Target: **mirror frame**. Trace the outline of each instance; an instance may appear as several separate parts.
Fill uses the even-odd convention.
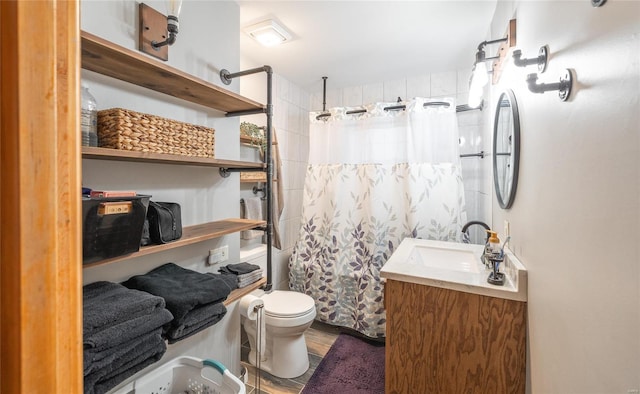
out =
[[[513,204],[517,188],[519,168],[520,148],[520,124],[518,107],[514,92],[510,89],[505,89],[500,95],[496,105],[494,120],[493,145],[492,155],[493,157],[493,168],[494,186],[498,202],[501,208],[506,209],[510,208]],[[497,143],[498,127],[501,110],[501,101],[505,98],[509,101],[511,110],[511,115],[513,119],[513,142],[512,140],[513,168],[512,185],[508,196],[504,200],[499,187],[497,173]]]

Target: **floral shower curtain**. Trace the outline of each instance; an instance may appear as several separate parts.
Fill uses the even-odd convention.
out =
[[[385,312],[383,306],[383,286],[379,271],[404,238],[409,237],[453,241],[459,241],[466,215],[458,145],[458,132],[454,100],[446,100],[450,106],[423,106],[428,100],[417,98],[408,103],[405,111],[385,111],[383,108],[396,103],[378,103],[367,106],[367,113],[348,116],[349,107],[332,109],[329,119],[316,120],[317,113],[310,113],[310,154],[303,195],[302,226],[289,263],[291,289],[312,296],[316,303],[317,319],[331,324],[350,328],[370,337],[385,337]]]

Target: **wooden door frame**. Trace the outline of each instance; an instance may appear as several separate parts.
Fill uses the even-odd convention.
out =
[[[79,3],[75,1],[51,0],[47,1],[0,1],[0,123],[1,127],[0,150],[0,392],[5,393],[28,393],[37,392],[82,393],[82,339],[80,179],[79,106]]]

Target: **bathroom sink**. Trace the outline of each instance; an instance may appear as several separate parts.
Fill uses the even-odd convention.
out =
[[[481,260],[484,247],[480,245],[407,238],[405,238],[380,271],[383,278],[456,290],[477,294],[521,301],[527,301],[527,273],[525,268],[509,249],[505,249],[505,260],[501,265],[499,270],[505,274],[505,283],[501,286],[494,285],[487,282],[487,278],[491,270],[486,269]]]
[[[477,264],[479,259],[475,245],[443,243],[446,245],[415,245],[409,256],[408,264],[417,265],[436,269],[460,271],[461,272],[472,272],[476,273],[480,272],[480,265]]]

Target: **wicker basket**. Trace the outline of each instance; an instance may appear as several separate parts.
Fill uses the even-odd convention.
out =
[[[148,152],[214,158],[214,129],[177,121],[153,115],[141,113],[119,108],[98,111],[98,139],[100,147],[131,151]]]

